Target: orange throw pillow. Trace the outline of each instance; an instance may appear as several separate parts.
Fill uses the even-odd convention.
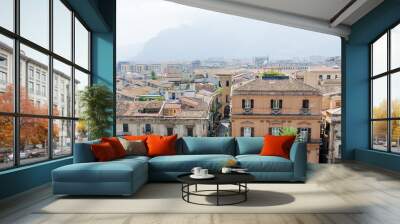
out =
[[[166,155],[175,155],[176,153],[176,145],[177,135],[169,136],[165,136],[151,135],[149,136],[148,136],[146,141],[148,149],[148,156],[152,157]]]
[[[109,142],[112,147],[114,151],[117,158],[125,157],[126,155],[126,151],[123,146],[120,142],[118,138],[116,137],[103,137],[101,140],[101,142]]]
[[[92,144],[91,147],[91,149],[97,161],[101,162],[113,160],[117,158],[117,157],[113,148],[111,144],[107,142],[103,142],[103,143],[96,144]]]
[[[289,159],[290,151],[290,149],[292,145],[295,140],[296,136],[278,136],[266,135],[264,138],[264,144],[262,149],[260,155],[265,156],[278,156],[283,157]]]

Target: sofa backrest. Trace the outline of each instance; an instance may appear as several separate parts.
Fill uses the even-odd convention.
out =
[[[178,139],[176,147],[177,147],[177,154],[186,154],[190,155],[203,154],[221,154],[232,155],[255,154],[259,154],[263,146],[264,138],[262,137],[235,137],[237,138],[229,137],[183,137]],[[92,162],[96,161],[96,160],[91,150],[91,144],[95,144],[100,143],[100,140],[94,140],[81,143],[76,143],[74,149],[74,153],[73,157],[74,163]]]
[[[233,137],[182,137],[177,143],[177,154],[187,154],[191,155],[202,154],[220,154],[235,155],[235,142]]]
[[[263,146],[264,140],[264,138],[262,137],[236,137],[236,155],[251,154],[258,154],[260,153]]]
[[[73,163],[77,163],[94,162],[96,161],[94,155],[91,150],[91,145],[100,143],[100,140],[92,140],[94,141],[90,141],[79,143],[75,143],[74,148],[73,159]]]

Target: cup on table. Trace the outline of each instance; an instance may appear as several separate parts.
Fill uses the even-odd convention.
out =
[[[207,176],[208,174],[208,169],[201,169],[200,172],[200,176]]]
[[[229,173],[233,170],[231,168],[227,167],[222,167],[222,168],[221,172],[225,174],[228,173]]]
[[[201,175],[201,173],[202,167],[196,167],[192,168],[191,172],[195,175],[197,176]]]

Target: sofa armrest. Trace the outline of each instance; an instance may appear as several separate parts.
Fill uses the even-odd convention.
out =
[[[294,168],[293,175],[294,181],[304,181],[306,180],[307,166],[307,148],[306,143],[294,142],[291,148],[290,155],[290,159],[293,163]]]
[[[77,143],[74,145],[73,162],[74,163],[78,163],[95,162],[96,160],[91,150],[91,145],[99,143],[101,141],[91,141],[89,142]]]

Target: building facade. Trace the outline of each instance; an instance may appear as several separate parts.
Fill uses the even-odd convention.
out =
[[[231,117],[232,127],[232,136],[263,136],[267,134],[278,135],[283,127],[289,127],[296,128],[301,138],[307,141],[308,161],[312,163],[319,163],[320,134],[322,97],[319,90],[314,88],[299,81],[287,79],[279,80],[268,80],[256,79],[237,87],[232,90],[232,113]]]
[[[231,100],[231,94],[232,82],[232,78],[234,74],[228,73],[224,73],[226,74],[218,74],[216,75],[219,81],[220,93],[218,101],[221,105],[222,106],[219,108],[219,112],[222,116],[222,120],[224,118],[228,118],[230,117],[231,107],[230,108]]]
[[[341,160],[341,147],[341,108],[335,108],[333,109],[329,109],[322,112],[323,117],[322,121],[323,131],[323,148],[326,152],[326,158],[329,163],[334,163]]]
[[[20,60],[20,100],[28,100],[31,104],[21,102],[21,113],[29,114],[33,111],[40,111],[41,115],[47,115],[50,100],[49,85],[50,78],[53,78],[53,87],[52,91],[53,101],[53,115],[61,117],[72,117],[72,81],[71,68],[67,71],[61,68],[58,63],[54,63],[53,75],[49,76],[48,65],[41,62],[30,57],[21,49]],[[12,67],[14,58],[13,55],[13,49],[0,41],[0,95],[4,94],[8,91],[14,91],[15,86],[13,69]],[[70,149],[72,141],[71,131],[72,127],[72,123],[66,120],[60,119],[53,122],[54,129],[58,131],[57,137],[53,142],[56,146],[54,150],[55,155],[66,153]],[[77,97],[74,104],[79,105],[79,99]],[[80,84],[78,80],[74,82],[76,87]],[[75,113],[79,113],[78,108]]]
[[[117,134],[122,135],[143,135],[147,134],[170,135],[176,134],[180,137],[188,136],[199,137],[204,137],[209,135],[210,123],[212,114],[210,114],[207,108],[200,108],[203,106],[209,107],[203,103],[202,103],[193,107],[184,103],[177,101],[167,103],[158,101],[152,101],[148,102],[135,102],[124,114],[117,117]]]
[[[296,74],[305,81],[304,82],[304,83],[313,87],[321,90],[322,93],[337,92],[341,92],[341,69],[338,67],[328,67],[322,66],[324,67],[319,67],[311,68],[305,71]]]

